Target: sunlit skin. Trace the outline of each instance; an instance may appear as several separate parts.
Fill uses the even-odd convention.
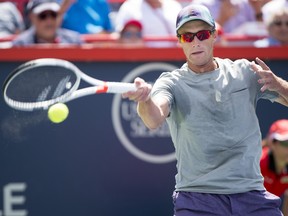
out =
[[[201,41],[196,37],[195,36],[193,41],[189,43],[181,43],[179,42],[182,48],[187,60],[188,66],[193,72],[198,73],[203,73],[212,71],[216,69],[217,68],[217,64],[214,60],[213,55],[213,50],[214,42],[215,44],[217,38],[217,34],[215,30],[208,39]],[[214,28],[202,21],[191,21],[186,23],[178,30],[178,34],[191,33],[195,33],[201,30],[211,30]]]
[[[57,23],[57,19],[53,18],[54,17],[49,16],[44,20],[39,19],[38,15],[32,13],[30,16],[31,22],[35,28],[36,33],[38,40],[49,43],[53,43],[55,39],[56,36],[56,32],[58,27]],[[45,11],[45,13],[48,12],[50,11]]]
[[[278,15],[274,16],[273,20],[269,26],[268,27],[268,31],[271,36],[277,40],[281,42],[282,45],[288,45],[288,25],[285,24],[288,23],[288,11],[285,12],[287,13],[282,13]],[[278,26],[274,24],[276,22],[282,22],[282,25]],[[283,23],[284,21],[284,25]]]

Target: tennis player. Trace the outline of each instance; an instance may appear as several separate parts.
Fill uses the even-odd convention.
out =
[[[261,133],[255,109],[258,99],[266,99],[288,106],[288,83],[274,74],[262,60],[256,57],[256,63],[243,59],[233,61],[219,58],[213,56],[213,47],[217,37],[214,20],[206,7],[193,4],[183,8],[178,15],[176,24],[177,36],[187,59],[186,63],[179,69],[161,74],[152,87],[141,78],[136,78],[135,83],[138,87],[137,92],[128,92],[122,96],[138,102],[137,108],[139,115],[147,127],[151,129],[157,128],[166,120],[169,126],[176,152],[177,164],[176,186],[173,196],[175,216],[206,216],[210,215],[227,216],[278,216],[283,215],[279,209],[280,199],[265,190],[259,164],[261,153]]]

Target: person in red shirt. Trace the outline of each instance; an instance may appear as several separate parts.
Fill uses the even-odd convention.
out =
[[[262,155],[260,163],[261,171],[264,178],[264,186],[269,192],[281,197],[282,201],[282,211],[284,216],[288,216],[288,119],[282,119],[276,121],[272,124],[265,140],[263,143],[263,148]]]

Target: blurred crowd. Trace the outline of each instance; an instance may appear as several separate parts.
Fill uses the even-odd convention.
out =
[[[177,46],[177,42],[175,24],[176,17],[181,8],[189,4],[201,4],[206,6],[211,12],[214,17],[217,24],[218,42],[221,45],[229,45],[229,38],[240,38],[243,46],[243,40],[248,45],[257,47],[280,46],[288,45],[288,0],[125,0],[121,1],[101,0],[14,0],[12,1],[0,1],[0,47],[11,46],[25,46],[37,44],[47,45],[52,43],[67,44],[73,44],[77,45],[90,42],[99,43],[104,41],[117,42],[118,45],[123,45],[157,47],[170,47]]]

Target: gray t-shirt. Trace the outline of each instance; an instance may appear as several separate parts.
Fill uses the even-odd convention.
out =
[[[279,95],[275,92],[265,91],[263,94],[260,90],[261,86],[256,82],[259,78],[257,74],[250,69],[250,62],[244,59],[233,61],[226,59],[215,58],[219,66],[217,70],[201,74],[195,73],[188,68],[187,63],[175,71],[163,73],[155,83],[152,90],[152,97],[161,96],[168,98],[170,106],[170,114],[167,121],[175,148],[177,161],[176,191],[186,191],[206,193],[225,194],[241,193],[253,190],[264,190],[263,181],[259,165],[261,153],[261,134],[258,119],[256,115],[256,104],[259,98],[268,99],[273,102]]]

